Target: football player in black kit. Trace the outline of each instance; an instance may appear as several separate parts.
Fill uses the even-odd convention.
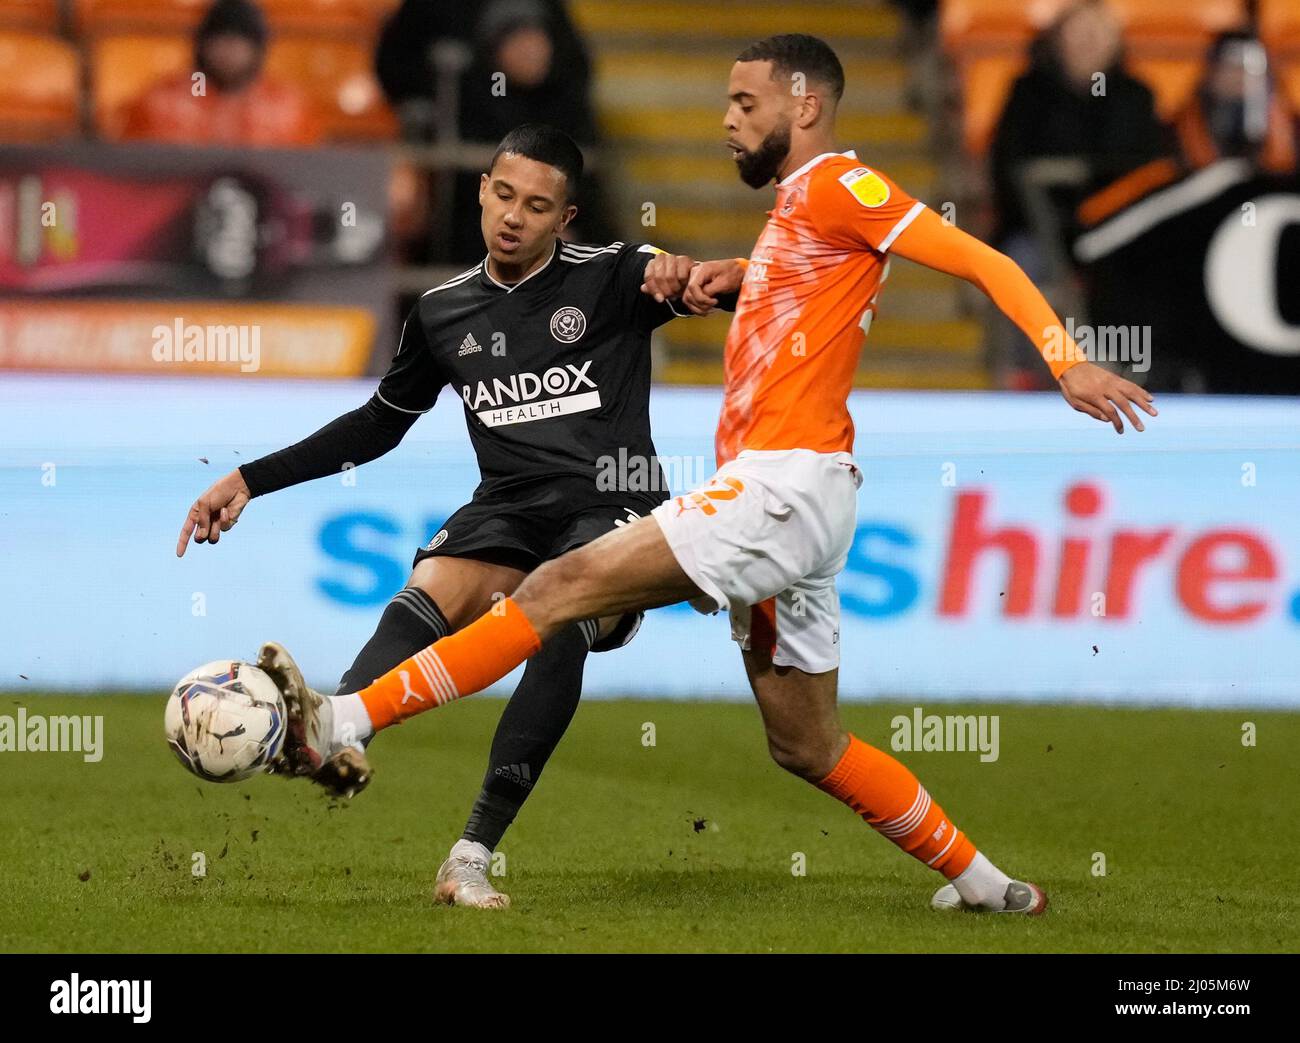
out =
[[[419,415],[429,410],[446,384],[461,397],[482,480],[472,497],[416,555],[410,580],[383,611],[377,630],[340,681],[338,693],[356,692],[411,655],[489,610],[536,566],[647,512],[668,496],[650,435],[650,332],[675,316],[735,305],[733,299],[681,304],[693,261],[643,245],[577,246],[558,237],[577,212],[572,197],[584,160],[569,136],[549,126],[525,125],[505,136],[481,182],[482,229],[488,252],[483,262],[423,294],[407,317],[395,358],[370,401],[293,446],[242,466],[212,485],[190,509],[176,548],[180,556],[189,541],[217,543],[252,498],[368,462],[395,448]],[[640,616],[584,621],[556,637],[529,664],[496,729],[484,784],[461,837],[438,872],[435,896],[447,903],[502,909],[509,903],[486,876],[490,854],[520,809],[577,709],[586,654],[625,645],[635,635]],[[311,735],[291,736],[281,769],[309,776],[334,792],[350,795],[365,786],[372,772],[360,743],[323,758]],[[268,643],[258,661],[300,705],[292,717],[330,734],[330,716],[341,703],[310,691],[284,648]],[[600,458],[619,459],[620,451],[653,467],[652,491],[603,490],[597,479]]]

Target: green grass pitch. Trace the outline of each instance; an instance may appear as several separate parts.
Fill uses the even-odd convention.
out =
[[[776,768],[767,757],[756,709],[744,704],[595,701],[586,703],[502,849],[513,908],[503,913],[434,907],[432,878],[476,794],[501,701],[475,698],[436,711],[380,737],[370,749],[377,776],[370,789],[347,806],[333,805],[306,782],[264,778],[229,787],[203,783],[183,772],[161,739],[163,696],[43,697],[5,693],[0,712],[104,714],[106,755],[95,765],[72,753],[0,753],[5,828],[0,831],[0,949],[7,951],[1043,951],[1295,951],[1300,948],[1300,902],[1295,885],[1297,844],[1288,814],[1300,804],[1300,718],[1292,714],[982,704],[967,711],[1001,714],[1000,760],[984,765],[973,752],[901,754],[951,816],[996,862],[1045,886],[1052,904],[1042,919],[934,913],[927,904],[941,878],[900,853],[839,804]],[[912,707],[876,704],[845,707],[846,724],[866,740],[888,747],[891,717]],[[1257,726],[1257,746],[1241,744],[1244,721]],[[196,851],[206,857],[206,877],[192,875]],[[1096,851],[1106,856],[1106,876],[1092,874]],[[642,743],[644,722],[655,724],[655,746]],[[805,855],[806,876],[792,874],[796,852]],[[926,712],[957,712],[931,703]]]

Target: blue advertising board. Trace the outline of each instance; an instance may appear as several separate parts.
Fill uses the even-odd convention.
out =
[[[839,585],[843,604],[841,688],[845,698],[1077,700],[1155,704],[1300,706],[1300,404],[1288,399],[1167,397],[1146,432],[1123,435],[1073,412],[1056,395],[858,392],[851,403],[857,431],[855,454],[864,473],[856,539]],[[254,658],[259,642],[274,637],[296,653],[313,683],[330,691],[409,572],[412,554],[470,494],[478,479],[459,401],[447,393],[394,453],[361,468],[256,500],[217,546],[193,546],[182,560],[173,551],[186,510],[207,485],[239,463],[296,440],[370,397],[371,381],[344,382],[8,375],[0,390],[0,688],[31,691],[166,688],[191,667],[217,657]],[[748,699],[745,677],[725,620],[681,606],[654,611],[630,648],[589,658],[587,695]],[[651,404],[656,443],[675,493],[709,476],[718,390],[657,388]]]

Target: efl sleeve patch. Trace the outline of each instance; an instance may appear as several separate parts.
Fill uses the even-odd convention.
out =
[[[863,207],[874,209],[882,206],[890,199],[890,190],[888,185],[881,177],[865,167],[858,167],[840,176],[838,180]]]

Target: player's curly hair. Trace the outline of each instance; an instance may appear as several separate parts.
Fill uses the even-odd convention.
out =
[[[837,102],[843,95],[845,80],[842,66],[833,49],[821,39],[807,34],[780,34],[758,41],[745,48],[737,57],[737,62],[770,61],[774,78],[785,78],[801,72],[809,79],[823,84],[829,88]]]

